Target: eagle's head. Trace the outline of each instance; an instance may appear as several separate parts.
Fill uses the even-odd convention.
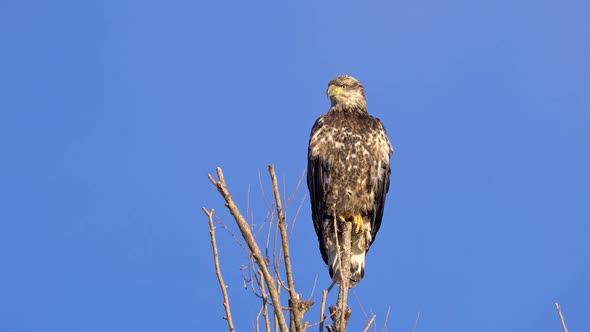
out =
[[[348,109],[356,109],[366,111],[367,107],[366,102],[366,98],[364,88],[362,84],[358,80],[351,76],[345,75],[341,75],[329,82],[327,93],[328,97],[330,98],[332,107],[339,106],[335,108]]]

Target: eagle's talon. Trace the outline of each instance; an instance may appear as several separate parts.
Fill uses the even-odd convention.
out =
[[[358,215],[351,216],[347,215],[341,215],[337,217],[337,220],[341,222],[351,222],[354,226],[354,230],[355,234],[357,234],[363,231],[364,231],[364,222],[362,217],[360,214]]]
[[[355,226],[355,234],[357,234],[363,231],[364,231],[364,223],[363,219],[361,215],[355,215],[353,219],[353,223]]]

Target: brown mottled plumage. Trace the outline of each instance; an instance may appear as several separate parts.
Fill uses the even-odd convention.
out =
[[[393,150],[381,121],[368,114],[364,89],[361,83],[351,76],[343,75],[331,81],[328,87],[328,95],[331,100],[331,107],[327,114],[319,117],[312,129],[309,143],[307,183],[310,194],[312,209],[312,216],[323,260],[329,268],[332,279],[338,270],[340,253],[336,248],[334,229],[335,220],[354,222],[352,238],[351,269],[351,287],[357,284],[364,276],[366,253],[374,240],[381,224],[386,194],[389,188],[390,160]],[[337,241],[341,242],[341,233]]]

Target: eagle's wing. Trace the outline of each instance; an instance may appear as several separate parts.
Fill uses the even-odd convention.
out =
[[[324,194],[328,186],[328,177],[329,167],[328,162],[319,155],[312,155],[312,151],[314,147],[311,139],[322,126],[322,117],[314,124],[311,134],[308,155],[307,183],[310,194],[310,199],[312,211],[312,217],[315,230],[318,238],[321,254],[323,259],[326,264],[328,263],[328,255],[325,249],[323,229],[322,224],[328,217],[324,201]]]
[[[386,195],[389,189],[391,169],[390,164],[391,146],[388,139],[383,125],[377,118],[377,129],[382,132],[385,139],[377,148],[382,152],[377,154],[385,157],[379,160],[375,160],[375,163],[373,167],[376,167],[377,182],[374,188],[375,192],[374,193],[374,208],[369,211],[369,215],[371,223],[371,244],[375,239],[378,231],[381,225],[385,203]]]
[[[375,194],[375,200],[374,209],[371,210],[369,214],[371,219],[371,244],[375,239],[378,231],[381,225],[385,203],[386,195],[389,189],[391,169],[389,163],[379,162],[377,167],[379,167],[378,172],[380,175],[378,179]]]

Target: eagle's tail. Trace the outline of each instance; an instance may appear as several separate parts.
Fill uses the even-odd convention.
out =
[[[349,287],[354,287],[364,277],[365,269],[365,263],[366,251],[359,252],[355,252],[354,247],[351,257],[351,276],[350,280],[351,286]]]
[[[350,269],[351,269],[350,286],[351,288],[358,284],[364,276],[365,270],[365,261],[366,251],[359,248],[353,245],[352,250]],[[340,253],[338,253],[334,250],[335,251],[330,251],[328,256],[329,262],[328,262],[330,276],[333,280],[335,275],[336,277],[339,273],[340,261]]]

